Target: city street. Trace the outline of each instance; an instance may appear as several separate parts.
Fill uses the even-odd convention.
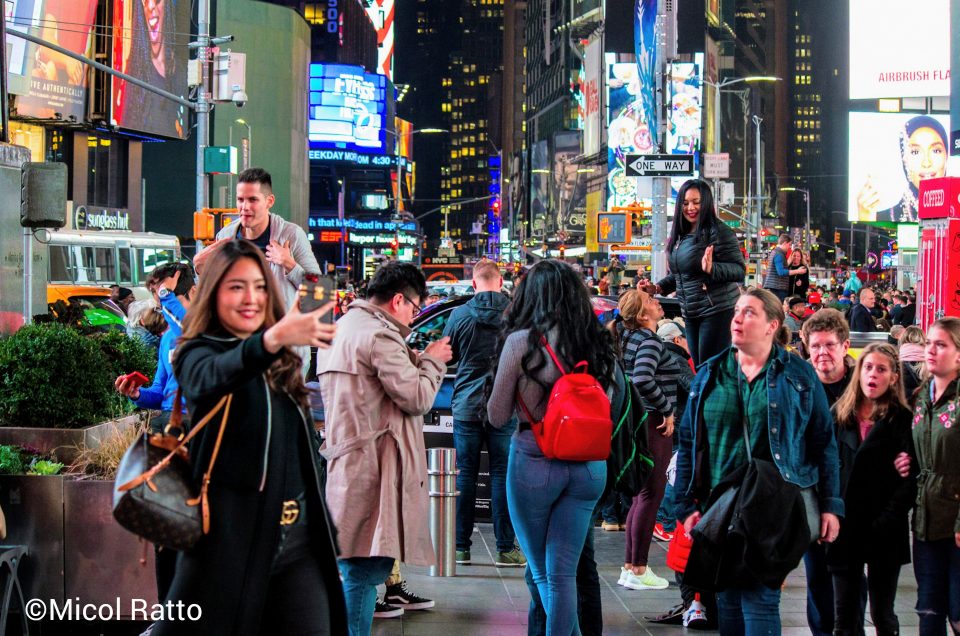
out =
[[[477,636],[484,635],[521,636],[526,634],[529,594],[524,582],[523,569],[494,568],[492,557],[495,546],[491,524],[478,524],[473,540],[472,553],[474,566],[458,566],[456,579],[430,577],[425,568],[404,567],[403,572],[409,588],[419,594],[436,600],[436,607],[431,610],[405,613],[401,618],[374,620],[373,634],[380,636]],[[679,602],[678,588],[673,584],[666,590],[633,591],[617,585],[623,554],[624,534],[620,532],[605,532],[595,528],[595,537],[602,596],[605,635],[672,634],[688,633],[684,628],[649,623],[642,617],[658,614]],[[783,635],[810,635],[805,613],[806,580],[801,566],[787,580],[781,604]],[[912,565],[902,568],[895,608],[904,634],[916,633],[918,620],[913,608],[916,598],[916,586]],[[650,565],[657,574],[672,580],[672,572],[665,566],[666,544],[655,541],[651,546]],[[868,607],[868,633],[872,633]]]

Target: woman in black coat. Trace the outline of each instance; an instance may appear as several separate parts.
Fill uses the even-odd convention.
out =
[[[804,269],[803,273],[793,274],[789,275],[788,288],[788,296],[799,296],[805,300],[810,286],[809,273],[809,257],[802,250],[798,249],[791,252],[787,269],[794,270]]]
[[[697,365],[730,346],[730,326],[733,316],[733,308],[739,297],[738,285],[744,282],[746,267],[739,243],[733,231],[718,219],[710,186],[703,180],[689,180],[682,185],[678,193],[671,232],[667,245],[669,275],[645,290],[651,293],[665,295],[676,291],[686,325],[687,339],[691,356]]]
[[[173,366],[194,422],[200,421],[226,394],[233,396],[209,486],[210,530],[193,549],[181,555],[167,601],[199,605],[203,617],[193,622],[162,621],[153,631],[160,634],[342,634],[347,632],[334,532],[319,484],[317,462],[318,449],[301,373],[301,361],[291,348],[303,345],[328,347],[336,328],[321,323],[318,317],[332,308],[333,303],[314,313],[302,314],[296,306],[284,315],[284,306],[264,256],[252,242],[240,240],[219,245],[205,266],[196,297],[184,321],[182,339]],[[191,465],[198,487],[217,442],[221,418],[219,412],[190,444]]]
[[[912,450],[911,433],[912,414],[906,405],[896,350],[886,342],[867,345],[859,358],[850,384],[834,406],[840,462],[840,483],[845,505],[845,515],[837,540],[826,548],[827,565],[833,575],[835,607],[835,635],[858,634],[863,623],[862,589],[864,565],[868,572],[866,579],[869,593],[872,620],[879,636],[899,634],[899,622],[893,608],[901,566],[910,562],[910,545],[908,515],[916,494],[915,477],[902,478],[893,465],[898,454]]]

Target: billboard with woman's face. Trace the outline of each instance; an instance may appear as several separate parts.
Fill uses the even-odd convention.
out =
[[[914,115],[902,113],[874,113],[852,112],[849,116],[849,164],[848,217],[851,221],[917,222],[919,185],[922,179],[946,176],[949,115]]]
[[[187,95],[187,68],[191,10],[191,0],[113,0],[113,32],[124,36],[113,38],[112,68],[182,97]],[[183,106],[118,78],[112,77],[111,123],[124,129],[171,138],[183,138],[187,136],[188,114]]]

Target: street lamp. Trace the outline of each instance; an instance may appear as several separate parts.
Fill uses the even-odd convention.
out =
[[[784,187],[780,188],[780,192],[801,192],[804,196],[806,207],[806,213],[804,233],[804,245],[806,249],[810,250],[810,193],[808,189],[795,187]]]
[[[708,80],[702,80],[703,83],[713,87],[715,89],[714,110],[714,137],[713,150],[716,154],[720,152],[720,139],[721,117],[720,101],[722,89],[735,84],[743,82],[749,83],[762,82],[770,82],[781,81],[781,78],[773,76],[749,76],[745,77],[728,78],[724,79],[719,82],[712,82]]]

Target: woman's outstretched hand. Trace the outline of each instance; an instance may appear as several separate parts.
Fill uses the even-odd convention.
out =
[[[283,318],[264,333],[263,339],[265,348],[271,353],[275,353],[283,347],[304,346],[313,346],[323,349],[329,348],[336,332],[336,325],[320,321],[321,317],[330,312],[335,305],[335,301],[330,301],[316,310],[308,313],[301,313],[298,299]]]

